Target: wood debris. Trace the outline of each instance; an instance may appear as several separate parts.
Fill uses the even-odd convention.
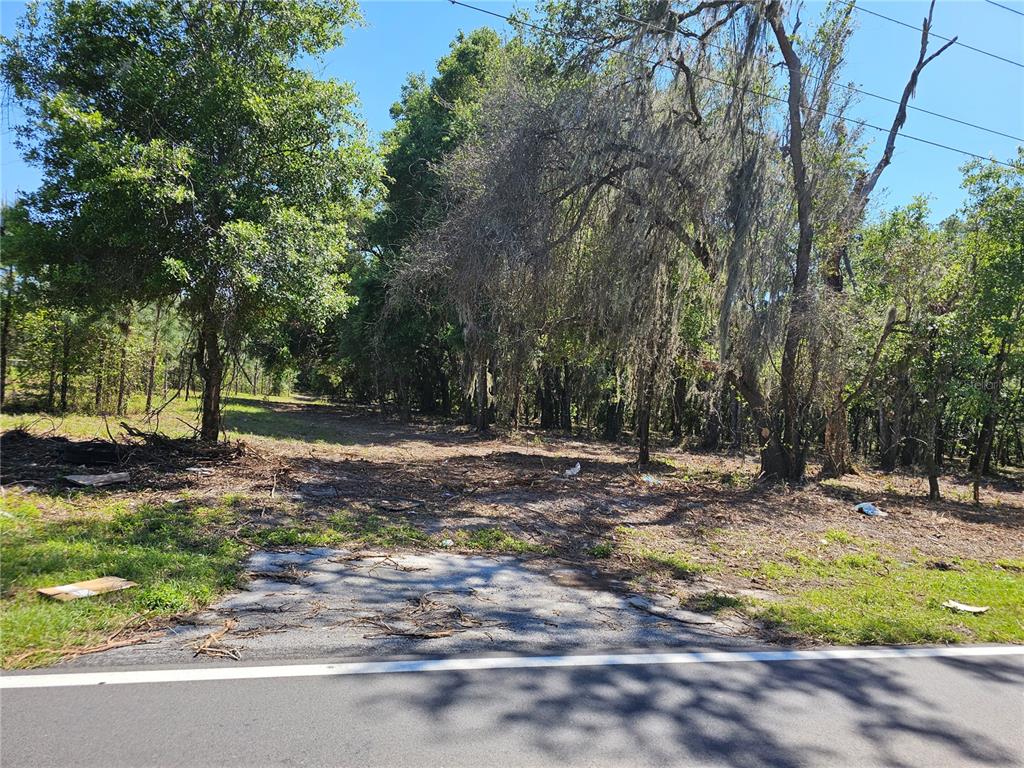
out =
[[[434,599],[432,595],[452,593],[437,591],[429,591],[410,601],[405,607],[393,612],[357,618],[345,623],[369,627],[378,631],[365,634],[364,638],[399,637],[422,639],[432,639],[446,637],[471,629],[487,626],[501,626],[497,624],[486,625],[457,606]]]
[[[136,583],[114,576],[107,576],[54,587],[41,588],[36,591],[55,600],[64,602],[77,599],[130,588],[136,586]]]
[[[299,584],[309,571],[300,571],[294,564],[287,567],[276,571],[269,571],[251,572],[246,575],[251,579],[263,579],[273,581],[295,584]]]
[[[235,619],[230,618],[224,621],[223,627],[185,646],[194,651],[193,656],[206,655],[217,658],[226,658],[234,660],[241,660],[241,649],[235,646],[230,646],[223,642],[225,636],[229,634],[238,623]]]

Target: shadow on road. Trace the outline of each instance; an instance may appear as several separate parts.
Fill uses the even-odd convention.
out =
[[[468,673],[439,676],[426,692],[404,704],[420,708],[441,725],[459,711],[493,712],[494,722],[480,725],[537,734],[535,747],[551,757],[552,764],[585,754],[617,755],[624,765],[644,754],[643,762],[669,765],[721,763],[738,766],[862,765],[915,766],[930,764],[928,754],[953,756],[955,764],[1019,765],[1022,755],[1012,749],[1014,721],[1019,726],[1019,713],[994,713],[991,732],[962,724],[963,697],[950,685],[952,669],[982,679],[990,696],[982,705],[996,706],[998,692],[1011,701],[1024,683],[1024,666],[1005,660],[927,659],[884,664],[868,660],[808,663],[703,665],[685,668],[663,666],[578,668],[560,675],[528,674],[500,680],[501,697],[494,678]],[[533,705],[527,710],[501,704],[510,687],[528,695]],[[807,716],[822,712],[835,712],[834,729],[822,735],[820,719]],[[921,664],[935,664],[933,676],[922,686]],[[800,732],[792,727],[806,718],[811,730]],[[1011,730],[996,733],[1001,718]],[[525,697],[512,694],[506,700],[519,703]]]

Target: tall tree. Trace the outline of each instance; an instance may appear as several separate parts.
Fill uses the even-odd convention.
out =
[[[480,104],[502,60],[503,45],[495,31],[484,27],[467,35],[459,34],[451,43],[449,52],[438,61],[436,76],[429,80],[420,75],[410,76],[391,112],[395,126],[384,134],[381,149],[385,170],[386,193],[381,208],[367,229],[368,256],[353,267],[354,288],[360,300],[350,319],[338,327],[341,357],[366,378],[373,377],[372,387],[393,390],[400,409],[407,413],[415,400],[423,411],[448,410],[451,404],[452,359],[463,347],[457,316],[430,285],[414,296],[396,296],[391,287],[398,269],[409,258],[408,245],[417,232],[436,223],[445,215],[439,166],[476,131]],[[377,392],[382,401],[386,392]],[[477,415],[486,411],[486,402]]]
[[[355,95],[348,85],[315,77],[304,66],[343,41],[343,28],[358,17],[352,0],[57,0],[32,3],[13,38],[3,40],[2,73],[29,116],[19,135],[27,158],[43,167],[43,186],[25,200],[33,219],[46,224],[55,237],[48,261],[81,266],[92,303],[173,298],[197,327],[194,363],[203,380],[201,439],[217,440],[227,356],[248,336],[268,329],[293,313],[319,325],[348,304],[343,263],[353,225],[370,207],[379,172],[354,111]]]

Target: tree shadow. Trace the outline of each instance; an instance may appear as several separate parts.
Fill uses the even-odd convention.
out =
[[[897,667],[873,661],[713,664],[672,666],[581,667],[568,669],[444,673],[403,697],[403,706],[412,707],[442,733],[472,714],[475,732],[512,734],[528,741],[530,749],[551,762],[683,765],[788,766],[869,764],[901,767],[933,764],[1019,765],[1013,714],[1002,711],[985,730],[964,721],[947,686],[960,676],[949,671],[979,676],[986,686],[987,702],[995,711],[1016,697],[1024,676],[1021,665],[991,658],[983,663],[960,660],[928,659],[940,667],[935,674],[948,683],[930,681],[911,674],[917,667]],[[373,687],[368,688],[365,707],[377,706]]]
[[[231,432],[243,436],[249,435],[284,440],[332,444],[346,446],[364,445],[369,446],[393,444],[397,441],[417,440],[433,445],[450,446],[471,442],[476,436],[468,433],[453,432],[451,423],[423,418],[410,422],[401,422],[383,419],[367,407],[306,402],[297,403],[253,400],[249,398],[225,397],[225,426]]]

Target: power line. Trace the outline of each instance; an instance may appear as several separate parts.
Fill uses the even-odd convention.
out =
[[[1010,134],[1004,132],[921,107],[907,104],[907,109],[940,118],[955,123],[1019,142],[1024,142],[1024,138]],[[836,86],[861,95],[874,98],[898,106],[902,103],[899,100],[841,83],[835,83]],[[681,35],[680,30],[658,27],[645,21],[614,12],[618,16],[627,21],[640,24],[645,24],[651,28],[658,31]],[[705,40],[702,44],[724,51],[730,51],[727,47]],[[808,71],[804,76],[819,81],[823,80],[823,78]],[[766,57],[757,57],[760,61],[771,64],[771,60]]]
[[[984,1],[992,5],[1003,9],[1021,16],[1024,16],[1024,11],[1021,11],[1006,5],[1004,5],[994,0],[986,0]]]
[[[936,147],[987,162],[991,162],[1010,168],[1016,168],[1009,163],[928,139],[897,131],[898,135],[910,140]],[[542,32],[553,33],[551,28],[508,16],[457,0],[448,0],[451,4],[459,6],[501,19],[510,24],[524,26]],[[754,95],[774,100],[781,103],[788,103],[786,98],[729,83],[707,75],[691,73],[695,77],[720,85]],[[810,111],[855,125],[870,128],[888,135],[890,129],[875,125],[871,123],[822,110],[809,107]],[[627,52],[619,52],[651,66],[673,68],[680,72],[678,67],[664,62],[654,61],[638,55]],[[571,35],[562,35],[570,39],[589,44],[595,41]]]
[[[1017,67],[1024,68],[1024,63],[997,54],[962,42],[955,38],[948,38],[930,31],[926,34],[930,36],[946,42],[951,42],[959,46],[990,57],[1012,65]],[[860,6],[857,6],[855,2],[850,5],[855,10],[886,20],[890,22],[919,32],[924,32],[921,28],[908,23]]]

